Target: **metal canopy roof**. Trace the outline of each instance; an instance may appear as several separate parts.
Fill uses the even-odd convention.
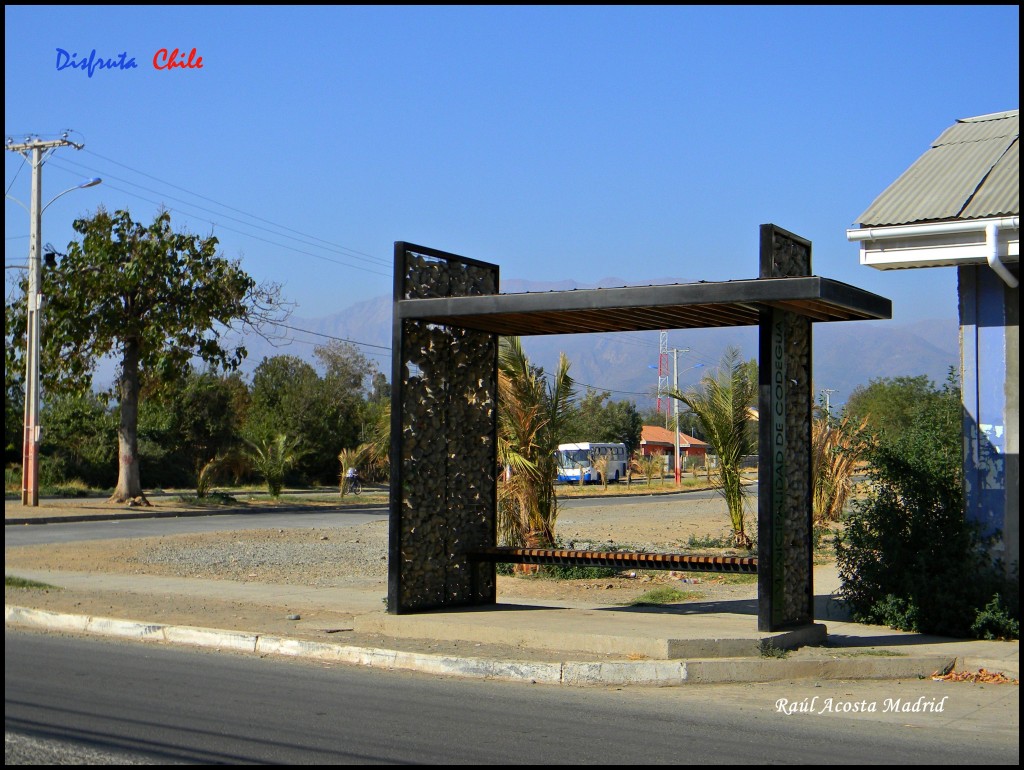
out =
[[[791,311],[818,321],[891,319],[891,300],[828,278],[812,276],[794,278],[770,278],[717,282],[556,292],[397,300],[396,317],[513,336],[758,325],[760,309],[769,307]]]

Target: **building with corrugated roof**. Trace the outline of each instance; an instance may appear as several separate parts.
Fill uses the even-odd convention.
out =
[[[673,433],[670,429],[645,424],[642,428],[640,447],[642,455],[658,454],[667,456],[667,470],[674,470],[673,460],[675,447]],[[679,436],[680,457],[682,462],[689,457],[698,457],[703,458],[707,452],[707,443],[680,431]]]
[[[938,137],[918,160],[884,190],[857,220],[858,228],[847,230],[847,239],[859,243],[861,263],[880,270],[955,266],[958,272],[958,285],[965,448],[964,465],[966,516],[980,525],[984,534],[995,538],[996,555],[1002,557],[1009,571],[1016,572],[1019,561],[1019,109],[958,120]]]

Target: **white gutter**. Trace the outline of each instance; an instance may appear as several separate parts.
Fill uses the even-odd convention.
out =
[[[1005,266],[1001,261],[999,257],[998,239],[999,229],[998,225],[994,222],[989,222],[986,227],[986,244],[988,251],[987,261],[991,269],[1011,288],[1018,288],[1019,282]]]
[[[848,241],[881,240],[892,238],[932,235],[959,232],[979,232],[986,231],[989,225],[993,224],[1000,229],[1019,229],[1019,216],[994,219],[985,219],[914,225],[859,228],[846,230]]]
[[[936,223],[849,229],[846,234],[849,241],[873,242],[899,238],[906,239],[918,236],[932,236],[958,233],[985,232],[985,259],[993,271],[1011,288],[1018,288],[1019,282],[1006,267],[1000,258],[998,238],[1000,229],[1019,230],[1019,216],[994,219],[984,219]]]

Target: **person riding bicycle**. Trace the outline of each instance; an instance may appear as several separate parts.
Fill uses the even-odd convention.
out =
[[[346,471],[345,476],[345,480],[347,488],[351,489],[355,488],[356,484],[361,485],[361,477],[358,469],[354,467],[349,467]]]

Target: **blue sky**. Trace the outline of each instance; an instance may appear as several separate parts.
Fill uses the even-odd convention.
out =
[[[858,265],[857,248],[844,237],[857,216],[956,119],[1019,107],[1019,11],[1016,6],[802,7],[497,7],[465,8],[175,7],[5,7],[5,135],[19,141],[28,133],[51,139],[70,127],[85,150],[59,149],[44,168],[44,202],[87,176],[103,176],[104,185],[67,194],[46,210],[42,238],[61,249],[73,236],[70,221],[98,207],[128,208],[137,220],[150,221],[163,203],[177,226],[220,237],[222,249],[261,281],[281,281],[299,316],[317,317],[391,291],[392,243],[406,240],[501,264],[502,277],[593,282],[601,278],[719,280],[757,276],[758,225],[770,221],[814,241],[814,272],[892,297],[897,322],[956,317],[955,272],[941,269],[881,273]],[[28,214],[9,200],[5,208],[5,263],[23,264],[28,250]],[[135,69],[57,69],[59,48],[77,57],[134,58]],[[17,153],[5,153],[5,179],[9,194],[28,204],[30,174]],[[153,55],[162,49],[196,50],[202,69],[156,70]],[[6,270],[5,289],[18,272]]]

